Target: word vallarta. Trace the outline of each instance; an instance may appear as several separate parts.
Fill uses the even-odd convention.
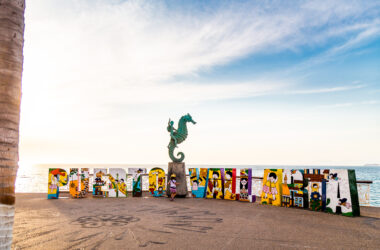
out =
[[[263,182],[261,197],[261,204],[286,207],[291,207],[307,209],[315,211],[321,211],[348,216],[360,216],[359,202],[355,172],[354,170],[341,169],[321,170],[315,169],[311,170],[307,169],[302,170],[294,169],[264,169]],[[232,168],[211,168],[209,169],[189,169],[190,181],[192,189],[192,196],[196,198],[204,197],[211,199],[237,200],[242,201],[254,202],[256,197],[252,193],[252,169],[240,169],[240,180],[237,184],[236,169]],[[239,186],[239,192],[236,191]]]

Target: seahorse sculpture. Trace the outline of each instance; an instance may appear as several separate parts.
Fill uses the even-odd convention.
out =
[[[174,149],[187,138],[188,132],[186,123],[189,122],[196,124],[196,123],[192,118],[190,114],[185,114],[187,115],[182,116],[179,121],[178,124],[178,129],[174,129],[174,121],[169,120],[167,129],[170,134],[170,141],[168,146],[170,159],[174,162],[181,162],[184,160],[185,156],[183,152],[178,152],[177,155],[180,158],[176,158],[174,155]]]

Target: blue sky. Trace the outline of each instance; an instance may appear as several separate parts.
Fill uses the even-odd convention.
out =
[[[36,0],[27,4],[26,15],[20,160],[26,162],[47,163],[166,163],[168,159],[166,148],[169,138],[165,128],[168,118],[178,120],[180,116],[189,112],[198,123],[189,127],[189,139],[178,147],[185,152],[188,164],[260,164],[357,165],[380,162],[380,1],[298,1],[285,3],[281,1],[100,1],[60,1]]]

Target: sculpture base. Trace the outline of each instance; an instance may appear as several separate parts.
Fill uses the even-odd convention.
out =
[[[173,162],[169,162],[168,167],[168,174],[167,193],[168,197],[170,197],[170,183],[169,185],[170,176],[174,173],[176,176],[176,180],[178,184],[176,190],[177,188],[177,193],[176,197],[183,198],[185,198],[188,194],[187,186],[186,173],[185,163],[183,162],[179,163]]]

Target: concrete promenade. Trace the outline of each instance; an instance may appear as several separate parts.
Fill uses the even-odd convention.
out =
[[[370,207],[361,207],[362,217],[352,218],[298,209],[267,206],[256,203],[246,203],[234,201],[198,199],[193,198],[177,199],[173,202],[166,198],[145,197],[141,198],[98,198],[72,199],[46,200],[46,194],[17,194],[13,245],[13,249],[135,249],[139,248],[156,249],[282,249],[380,249],[380,208]]]

